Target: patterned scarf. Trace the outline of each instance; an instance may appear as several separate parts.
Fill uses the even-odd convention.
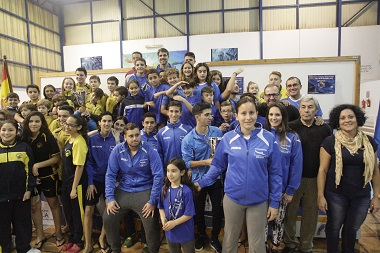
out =
[[[360,130],[358,130],[357,134],[353,139],[349,139],[343,134],[341,130],[338,130],[335,134],[335,145],[334,147],[336,155],[336,170],[335,168],[336,176],[335,182],[337,187],[340,183],[341,177],[343,174],[342,148],[345,147],[350,153],[353,156],[358,153],[358,150],[363,147],[364,147],[363,155],[364,157],[363,161],[365,165],[365,169],[363,175],[365,178],[363,189],[368,182],[372,179],[374,167],[375,159],[373,148],[367,136]]]

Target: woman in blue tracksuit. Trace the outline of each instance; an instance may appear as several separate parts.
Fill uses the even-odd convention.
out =
[[[279,212],[275,220],[271,223],[273,232],[271,252],[274,253],[278,251],[278,246],[282,240],[284,227],[283,227],[287,204],[291,202],[295,190],[298,189],[301,180],[303,159],[302,152],[302,148],[299,136],[292,130],[288,126],[288,120],[287,111],[284,105],[280,103],[275,103],[268,106],[268,111],[266,119],[266,129],[274,134],[276,139],[276,143],[281,153],[282,157],[281,163],[282,167],[282,199],[279,206]],[[270,248],[269,242],[268,247]]]
[[[240,124],[235,130],[226,133],[218,146],[209,171],[198,183],[201,188],[212,184],[220,174],[226,171],[225,184],[225,195],[223,201],[225,220],[225,231],[223,243],[223,252],[237,252],[238,242],[239,236],[244,218],[246,217],[248,232],[248,239],[250,247],[249,252],[265,252],[265,236],[263,232],[267,222],[275,219],[278,211],[278,206],[281,199],[282,182],[281,155],[275,143],[275,138],[273,134],[261,128],[255,128],[257,113],[255,102],[252,98],[246,97],[240,99],[236,106],[237,114],[237,119]]]

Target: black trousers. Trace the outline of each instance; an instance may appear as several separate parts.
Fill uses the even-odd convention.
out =
[[[30,199],[25,201],[21,199],[7,202],[0,202],[0,244],[3,253],[10,253],[11,251],[12,238],[11,225],[12,224],[14,233],[16,237],[16,248],[18,253],[24,253],[30,250],[30,244],[32,237],[31,205]]]
[[[212,225],[213,227],[212,232],[212,236],[218,236],[221,230],[222,223],[223,219],[223,209],[222,205],[223,191],[223,186],[219,178],[213,185],[206,187],[202,188],[195,199],[194,198],[195,204],[195,208],[196,212],[195,219],[195,223],[197,227],[199,234],[205,236],[206,234],[206,229],[204,213],[205,205],[207,194],[210,196],[212,207]]]
[[[78,185],[77,192],[77,197],[73,199],[70,198],[70,193],[72,188],[72,184],[62,184],[61,200],[63,205],[64,214],[67,222],[69,226],[70,232],[69,242],[76,244],[82,248],[83,248],[84,244],[82,240],[83,234],[83,227],[82,222],[83,222],[82,218],[84,214],[84,200],[86,196],[85,194],[87,189],[87,185]]]

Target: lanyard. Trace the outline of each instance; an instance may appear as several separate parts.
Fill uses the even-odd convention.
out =
[[[183,191],[183,186],[181,183],[180,185],[175,198],[174,201],[174,203],[172,205],[171,198],[171,188],[170,186],[168,190],[169,194],[169,220],[173,220],[177,219],[178,215],[183,203],[182,195]]]

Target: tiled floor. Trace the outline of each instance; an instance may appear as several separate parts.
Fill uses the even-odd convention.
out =
[[[380,211],[374,215],[370,214],[369,213],[361,229],[361,237],[357,244],[357,252],[372,253],[380,253]],[[54,232],[54,228],[50,227],[45,231],[45,235],[50,238],[48,240],[43,247],[43,252],[52,252],[50,253],[60,252],[61,248],[55,247],[55,238],[52,237],[52,233]],[[325,239],[315,239],[313,252],[326,252]],[[142,247],[141,243],[136,243],[133,247],[129,248],[123,248],[121,252],[128,253],[139,253],[142,251]],[[160,253],[168,253],[167,244],[163,242],[160,249]],[[215,252],[209,245],[200,252],[202,253],[209,252]],[[248,252],[248,248],[241,246],[238,251],[239,253]],[[96,245],[94,245],[94,253],[101,253],[100,248]],[[222,239],[222,234],[219,238]],[[34,243],[32,240],[32,244]]]

